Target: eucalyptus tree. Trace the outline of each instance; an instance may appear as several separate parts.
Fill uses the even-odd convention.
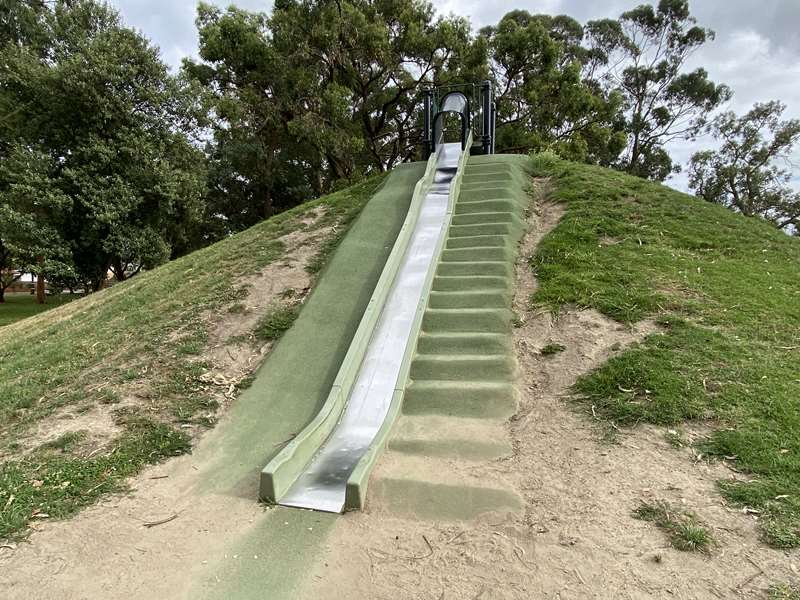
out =
[[[721,204],[748,216],[759,216],[770,221],[780,229],[793,228],[795,232],[800,228],[800,192],[789,185],[793,174],[789,168],[793,150],[800,139],[800,119],[780,120],[786,106],[777,101],[758,104],[740,118],[732,112],[725,112],[716,117],[707,130],[720,145],[717,149],[698,152],[692,156],[689,168],[690,186],[698,196],[708,201]]]
[[[210,157],[210,211],[220,231],[241,229],[264,217],[373,172],[384,171],[417,155],[421,133],[418,121],[419,89],[422,84],[452,81],[453,77],[485,77],[485,59],[480,44],[471,40],[469,24],[459,17],[437,17],[430,3],[415,0],[277,0],[270,16],[232,8],[225,10],[206,4],[199,5],[197,23],[200,41],[200,62],[185,61],[184,71],[205,86],[212,140],[207,149]]]
[[[584,29],[578,22],[567,16],[533,15],[523,10],[515,10],[505,15],[496,26],[483,28],[479,34],[487,41],[489,66],[497,92],[497,146],[499,151],[525,152],[552,149],[571,159],[608,165],[614,161],[625,146],[626,138],[619,115],[621,98],[616,91],[607,92],[584,78],[585,66],[590,57],[588,51],[582,44]]]
[[[657,7],[644,4],[622,14],[619,19],[594,21],[587,24],[588,44],[592,56],[591,67],[593,76],[601,78],[608,87],[621,93],[624,100],[625,122],[628,144],[618,166],[628,172],[639,176],[662,180],[677,169],[664,147],[669,141],[693,139],[707,123],[707,115],[731,97],[731,90],[726,85],[717,85],[709,79],[706,71],[701,68],[685,73],[687,61],[698,48],[715,37],[713,31],[699,26],[691,15],[687,0],[660,0]]]

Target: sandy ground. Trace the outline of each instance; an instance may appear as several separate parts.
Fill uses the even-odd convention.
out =
[[[302,598],[334,599],[344,597],[375,600],[567,598],[628,599],[661,598],[766,598],[769,585],[795,579],[799,554],[770,550],[759,543],[755,518],[726,506],[715,488],[715,480],[733,476],[725,467],[694,461],[690,450],[673,449],[664,439],[664,431],[645,427],[622,433],[615,444],[602,441],[598,427],[567,404],[568,390],[577,377],[599,366],[614,353],[658,330],[650,321],[626,328],[593,311],[567,310],[557,316],[529,313],[526,301],[536,284],[524,263],[545,233],[555,226],[563,211],[557,206],[540,203],[525,240],[517,270],[516,309],[525,322],[514,334],[520,373],[520,400],[518,412],[504,427],[513,448],[513,455],[469,467],[474,476],[501,479],[523,498],[523,511],[501,515],[485,514],[468,521],[444,520],[394,514],[384,499],[374,493],[365,512],[348,514],[337,523],[321,558],[312,572]],[[711,530],[718,544],[709,556],[675,551],[657,528],[631,517],[632,510],[644,500],[663,499],[695,511]],[[545,358],[537,351],[548,342],[564,344],[565,352]]]

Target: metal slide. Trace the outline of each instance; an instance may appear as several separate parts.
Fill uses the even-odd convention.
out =
[[[434,268],[438,257],[434,256],[440,240],[446,233],[448,224],[447,213],[449,193],[462,153],[470,150],[458,142],[438,144],[433,184],[422,203],[417,223],[375,327],[342,416],[331,434],[298,478],[279,501],[281,505],[341,513],[345,503],[346,485],[348,478],[369,448],[387,417],[395,389],[405,382],[397,382],[402,362],[410,344],[414,344],[413,322],[429,271]]]

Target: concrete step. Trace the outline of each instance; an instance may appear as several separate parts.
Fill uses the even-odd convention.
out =
[[[429,296],[428,308],[449,308],[453,309],[462,308],[508,308],[510,305],[511,295],[510,291],[454,291],[446,292],[432,291]]]
[[[451,333],[422,333],[418,339],[417,350],[418,354],[463,354],[482,355],[500,354],[512,351],[512,343],[508,335],[493,333]]]
[[[498,262],[511,262],[512,258],[512,251],[507,247],[475,247],[469,248],[445,249],[442,253],[441,261],[445,262],[479,262],[483,261]]]
[[[508,309],[487,308],[473,309],[436,309],[428,308],[423,317],[422,330],[429,333],[464,332],[480,332],[509,334],[511,329],[512,312]]]
[[[389,450],[405,454],[456,459],[473,462],[491,461],[510,456],[513,451],[503,420],[475,419],[427,415],[425,416],[404,416],[399,419],[388,445]]]
[[[475,235],[477,236],[457,237],[452,237],[447,240],[445,249],[464,249],[480,247],[480,248],[491,247],[499,247],[504,248],[509,246],[509,238],[504,235]]]
[[[506,292],[510,289],[511,281],[509,277],[479,276],[438,276],[434,278],[432,289],[435,291],[499,291]]]
[[[475,519],[485,515],[502,520],[502,515],[521,512],[524,505],[522,500],[512,487],[496,475],[475,476],[458,468],[457,461],[436,457],[424,457],[389,451],[383,457],[370,482],[370,496],[375,499],[380,511],[393,516],[411,517],[415,519],[437,521],[463,521]]]
[[[514,236],[517,230],[509,223],[484,223],[477,225],[451,225],[448,231],[449,238],[468,237],[488,235],[507,235]]]
[[[496,166],[477,169],[472,168],[465,171],[462,178],[462,185],[494,183],[505,184],[514,179],[513,169],[506,166]]]
[[[514,184],[506,182],[502,184],[492,183],[474,183],[461,186],[458,202],[465,202],[489,199],[492,198],[502,198],[513,197],[518,193],[517,188]]]
[[[402,410],[405,415],[430,415],[453,416],[468,418],[481,418],[500,419],[509,417],[516,412],[516,392],[512,383],[504,382],[467,380],[463,381],[412,381],[405,392]]]
[[[490,185],[500,186],[508,183],[510,178],[509,173],[498,171],[492,171],[494,172],[476,173],[465,173],[462,178],[462,186],[470,187],[474,184],[477,184],[485,186]]]
[[[416,356],[411,365],[410,372],[411,379],[415,381],[431,380],[444,381],[452,381],[475,380],[487,382],[506,382],[511,380],[515,374],[516,364],[511,354],[479,355],[456,354],[452,355],[431,355],[421,354]]]
[[[453,226],[483,224],[492,224],[505,223],[517,225],[521,225],[521,221],[515,212],[507,211],[503,212],[488,212],[464,214],[457,214],[453,216],[452,222]]]
[[[477,262],[473,261],[471,262],[440,262],[436,274],[439,276],[487,276],[510,277],[513,275],[513,265],[508,261],[483,261]]]
[[[455,207],[455,215],[494,213],[513,212],[517,212],[519,208],[516,202],[510,198],[499,197],[491,199],[483,199],[472,201],[459,200]]]

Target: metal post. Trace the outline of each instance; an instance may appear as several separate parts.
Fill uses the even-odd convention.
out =
[[[491,155],[495,153],[496,126],[496,105],[493,101],[491,108],[491,145],[490,149]]]
[[[487,80],[482,83],[482,116],[483,120],[482,129],[482,138],[483,154],[492,154],[493,139],[492,122],[492,82]]]
[[[431,120],[433,91],[429,88],[426,88],[423,93],[424,95],[423,120],[423,126],[424,130],[423,135],[423,160],[427,161],[434,149],[433,144],[431,128]]]

